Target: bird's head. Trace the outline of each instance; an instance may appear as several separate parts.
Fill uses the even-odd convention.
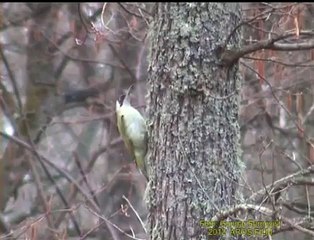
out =
[[[133,87],[133,85],[131,85],[126,92],[126,94],[122,94],[118,99],[116,102],[116,110],[117,110],[123,106],[128,105],[130,105],[130,94]]]

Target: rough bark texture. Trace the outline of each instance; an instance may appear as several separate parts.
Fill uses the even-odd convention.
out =
[[[238,4],[228,3],[159,3],[157,7],[151,34],[152,41],[149,72],[149,99],[150,149],[149,160],[151,165],[150,218],[150,232],[152,239],[208,239],[207,230],[199,226],[199,220],[208,220],[219,210],[227,209],[236,202],[235,191],[240,171],[238,152],[239,129],[238,124],[238,95],[239,81],[237,63],[230,69],[228,78],[228,68],[220,65],[216,50],[219,45],[223,44],[228,36],[239,23],[240,19],[240,12]],[[240,42],[238,33],[231,38],[229,45],[236,46]]]

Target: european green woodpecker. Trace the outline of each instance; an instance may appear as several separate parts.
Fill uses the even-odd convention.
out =
[[[145,121],[143,117],[138,110],[131,106],[130,101],[130,92],[133,86],[132,84],[128,89],[126,94],[120,96],[120,97],[116,102],[116,107],[117,123],[119,132],[125,144],[133,159],[135,160],[137,167],[140,171],[146,178],[148,181],[148,177],[146,163],[147,143],[148,137],[146,125]]]

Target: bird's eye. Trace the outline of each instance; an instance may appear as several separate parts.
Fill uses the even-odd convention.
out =
[[[118,100],[120,105],[120,107],[121,107],[126,96],[127,95],[121,95]]]

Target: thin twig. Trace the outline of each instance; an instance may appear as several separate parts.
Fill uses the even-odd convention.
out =
[[[281,186],[286,186],[293,180],[297,177],[300,176],[304,176],[314,173],[314,164],[306,169],[299,171],[287,176],[280,179],[279,179],[271,184],[268,185],[260,190],[259,190],[251,195],[248,200],[252,200],[256,199],[257,196],[266,194],[265,193],[265,189],[276,188],[278,189]]]
[[[308,218],[311,218],[311,206],[310,197],[309,190],[307,185],[305,185],[306,195],[308,210]]]
[[[288,67],[305,67],[314,68],[314,64],[310,64],[294,63],[290,63],[278,61],[270,58],[265,58],[249,57],[245,56],[244,58],[243,56],[243,59],[256,60],[261,61],[270,62],[282,65]]]
[[[122,68],[124,67],[119,64],[112,63],[103,61],[93,60],[94,59],[81,58],[73,56],[70,55],[61,49],[57,44],[44,34],[45,33],[41,31],[42,36],[57,48],[59,52],[63,54],[64,56],[73,61],[77,61],[91,63],[107,65],[109,66],[121,68],[124,69]]]
[[[243,62],[239,62],[243,65],[248,68],[256,74],[257,74],[259,78],[266,82],[266,83],[269,87],[272,95],[279,105],[281,107],[282,107],[289,116],[294,123],[297,128],[300,132],[304,133],[304,130],[300,127],[298,122],[295,120],[290,112],[280,100],[276,95],[271,84],[270,84],[268,80],[267,80],[260,74],[254,69],[248,65]]]
[[[35,148],[34,144],[31,139],[29,127],[26,121],[26,125],[27,135],[30,145],[28,145],[32,148],[32,152],[37,159],[45,174],[49,180],[55,188],[58,195],[63,203],[67,209],[70,209],[70,206],[61,190],[52,176],[48,169],[45,165],[41,157]],[[43,188],[41,183],[40,178],[36,170],[35,165],[31,156],[27,158],[33,173],[35,177],[35,181],[42,201],[45,209],[47,213],[50,212],[47,204],[45,198]],[[69,211],[69,213],[71,220],[78,235],[81,236],[82,231],[81,233],[80,227],[72,211]],[[47,215],[47,217],[48,223],[50,227],[53,227],[54,225],[50,216],[51,215]]]
[[[242,48],[236,49],[231,49],[229,50],[233,52],[229,54],[226,54],[225,58],[222,58],[222,61],[228,63],[234,62],[241,58],[242,57],[253,52],[258,51],[256,50],[268,49],[280,51],[285,51],[289,50],[291,51],[306,50],[314,48],[314,40],[310,41],[301,43],[278,43],[278,40],[279,41],[290,38],[291,37],[295,37],[295,33],[290,33],[288,32],[278,36],[264,40],[261,40],[256,43],[241,47]],[[309,31],[300,31],[300,35],[309,35]]]
[[[301,226],[299,226],[301,225],[297,223],[293,223],[290,219],[283,217],[282,216],[282,221],[287,224],[289,225],[294,229],[299,230],[299,231],[309,235],[313,237],[314,237],[314,232],[307,229]]]
[[[95,209],[99,212],[100,210],[96,204],[90,198],[89,194],[87,194],[83,188],[77,182],[73,177],[64,170],[62,169],[53,162],[49,160],[44,156],[37,152],[37,153],[40,157],[38,160],[48,164],[50,166],[54,169],[60,174],[69,182],[73,184],[93,207]],[[12,141],[18,145],[24,148],[34,154],[36,153],[31,146],[27,143],[19,139],[14,136],[11,136],[6,133],[2,131],[0,131],[0,136]]]
[[[100,207],[100,206],[94,191],[93,190],[87,179],[86,174],[83,169],[78,155],[77,153],[73,153],[74,159],[77,166],[78,167],[83,180],[83,181],[86,185],[90,194],[93,198],[96,204]]]
[[[106,145],[99,149],[93,154],[92,155],[91,159],[88,163],[84,171],[86,174],[90,173],[95,163],[99,156],[107,151],[109,147],[111,147],[115,144],[116,144],[113,140],[112,142],[107,145]],[[67,201],[71,202],[73,201],[79,190],[78,188],[75,188],[72,192],[68,199],[70,199]],[[59,226],[64,218],[65,212],[62,212],[59,216],[56,221],[56,226]],[[78,184],[82,184],[80,183],[84,180],[82,178],[78,180]]]
[[[118,2],[118,4],[125,12],[129,13],[129,14],[141,19],[142,17],[142,16],[132,12],[127,9],[122,3]]]
[[[128,199],[128,198],[123,195],[122,198],[126,201],[133,211],[137,218],[141,224],[142,227],[145,232],[146,234],[147,232],[147,231],[145,227],[145,225],[140,217],[138,213]]]
[[[22,103],[18,88],[17,83],[17,82],[13,73],[10,67],[7,59],[3,51],[1,44],[0,45],[0,55],[3,60],[3,62],[7,70],[9,77],[10,80],[12,84],[15,96],[16,96],[19,110],[19,113],[22,113],[23,106]]]
[[[132,239],[137,240],[146,240],[144,239],[134,237],[131,235],[127,233],[123,230],[120,228],[115,224],[108,220],[106,217],[102,216],[94,211],[94,210],[91,209],[87,206],[86,205],[87,210],[88,210],[93,214],[106,222],[112,226],[120,232],[126,236]]]
[[[23,108],[21,98],[18,89],[16,80],[7,60],[4,54],[3,50],[0,45],[0,54],[7,69],[14,91],[18,104],[18,111],[21,117],[22,115],[23,117]],[[48,212],[49,208],[44,196],[43,186],[42,185],[37,171],[35,165],[31,156],[28,156],[26,159],[35,178],[35,180],[36,186],[38,190],[39,196],[46,212]],[[29,127],[28,127],[26,123],[27,136],[29,140],[31,149],[36,158],[38,158],[39,161],[45,173],[49,179],[50,180],[52,180],[61,199],[63,197],[62,193],[54,181],[54,180],[49,172],[45,166],[40,159],[40,157],[35,149],[35,147],[32,142],[31,140]],[[54,225],[50,216],[47,216],[47,220],[48,224],[51,229],[54,229]],[[16,129],[17,131],[17,135],[20,135],[19,130],[20,129]],[[81,229],[77,228],[76,228],[79,234]],[[78,227],[78,224],[75,225],[75,218],[73,224],[74,222],[75,227]]]
[[[108,45],[114,54],[118,59],[121,63],[125,69],[129,74],[134,81],[137,82],[138,82],[138,80],[134,74],[123,59],[119,54],[113,45],[109,43]]]

